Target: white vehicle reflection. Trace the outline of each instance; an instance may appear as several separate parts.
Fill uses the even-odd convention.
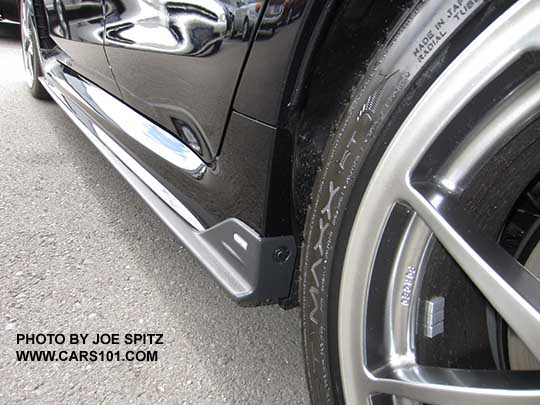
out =
[[[106,22],[105,37],[108,45],[120,45],[127,48],[183,55],[195,55],[210,54],[216,52],[225,38],[230,37],[233,17],[231,12],[224,5],[221,1],[211,0],[185,0],[181,1],[153,1],[139,2],[140,8],[131,16],[123,15],[121,20],[115,21],[115,10],[108,10]]]

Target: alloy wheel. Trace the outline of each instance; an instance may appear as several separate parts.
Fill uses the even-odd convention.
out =
[[[437,333],[433,329],[439,322],[441,300],[424,301],[419,298],[432,244],[440,243],[489,303],[536,359],[540,359],[540,279],[526,268],[531,262],[522,265],[496,242],[482,232],[460,199],[469,178],[489,161],[522,130],[539,116],[540,108],[540,75],[533,74],[496,106],[461,140],[449,150],[442,166],[429,168],[430,177],[424,176],[427,157],[445,129],[489,84],[525,54],[540,49],[540,3],[534,0],[521,0],[515,4],[473,42],[446,70],[423,97],[393,138],[371,178],[356,216],[346,252],[341,281],[338,315],[338,349],[343,391],[347,403],[377,403],[377,397],[396,403],[462,404],[540,404],[540,371],[460,369],[422,365],[418,360],[416,336],[423,327],[427,334]],[[378,271],[378,259],[393,220],[400,215],[403,219],[390,265],[382,272]]]

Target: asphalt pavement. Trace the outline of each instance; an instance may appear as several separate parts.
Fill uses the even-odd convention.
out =
[[[308,402],[303,366],[298,309],[284,311],[275,306],[242,308],[233,303],[195,260],[53,102],[33,99],[25,86],[20,47],[16,33],[19,27],[0,24],[0,400],[0,404],[61,404],[65,403],[150,404],[303,404]],[[99,333],[124,335],[130,332],[163,334],[163,344],[113,345],[17,344],[17,334],[67,334],[88,333],[91,338]],[[118,351],[122,354],[133,348],[158,352],[158,361],[17,361],[16,350]]]

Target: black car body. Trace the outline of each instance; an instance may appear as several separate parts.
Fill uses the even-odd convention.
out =
[[[256,27],[276,29],[283,10],[282,1],[254,4],[250,21],[251,42],[244,42],[235,34],[234,3],[215,0],[161,1],[35,0],[34,8],[44,73],[42,81],[54,98],[95,142],[125,176],[135,176],[130,181],[174,231],[195,253],[235,299],[254,303],[287,301],[291,295],[297,241],[293,227],[291,180],[293,139],[280,123],[282,106],[290,95],[293,72],[287,64],[296,56],[301,33],[314,27],[304,27],[304,22],[280,28],[274,40],[263,34],[258,36]],[[306,3],[301,6],[313,8],[311,19],[321,15],[320,5]],[[272,58],[273,63],[264,63],[265,58]]]
[[[19,21],[19,4],[18,0],[0,0],[0,20],[5,19],[13,21]]]

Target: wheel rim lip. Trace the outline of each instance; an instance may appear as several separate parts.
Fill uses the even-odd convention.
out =
[[[448,115],[445,122],[440,123],[437,131],[428,131],[422,144],[416,143],[416,151],[400,152],[402,146],[400,135],[405,139],[406,127],[410,128],[414,118],[421,106],[425,107],[444,86],[444,81],[459,69],[459,65],[471,57],[472,52],[492,35],[495,30],[499,29],[504,22],[496,21],[467,48],[450,66],[428,91],[393,139],[375,172],[365,192],[371,198],[364,198],[356,215],[346,251],[342,274],[338,312],[338,346],[341,374],[346,402],[361,404],[381,380],[377,381],[366,365],[365,333],[367,325],[367,304],[371,274],[379,244],[394,204],[403,196],[415,191],[410,183],[411,171],[433,142],[440,131],[460,109],[459,105],[447,107]],[[514,51],[503,56],[501,63],[494,63],[494,67],[478,74],[472,83],[487,83],[487,78],[496,76],[503,67],[520,56],[520,52]],[[399,184],[384,183],[384,175],[393,173],[384,171],[384,167],[392,167],[391,161],[409,163],[393,165],[396,173],[405,173]],[[534,7],[533,2],[522,0],[504,14],[503,18],[511,18],[517,14],[521,8]],[[473,86],[460,97],[461,106],[479,92],[482,86]],[[539,48],[539,44],[518,36],[518,40],[522,41],[520,49]],[[397,364],[401,362],[406,363],[411,360],[406,355],[388,360]],[[352,311],[351,308],[362,308],[362,311]],[[407,159],[407,153],[416,158]],[[419,129],[420,135],[413,137],[417,140],[422,134]],[[540,11],[540,7],[536,7],[536,12]],[[408,143],[415,143],[410,138]],[[357,271],[361,268],[367,271]]]
[[[21,36],[22,44],[23,62],[25,73],[25,80],[29,88],[32,88],[34,84],[33,47],[33,38],[31,25],[28,6],[27,1],[21,0]]]

